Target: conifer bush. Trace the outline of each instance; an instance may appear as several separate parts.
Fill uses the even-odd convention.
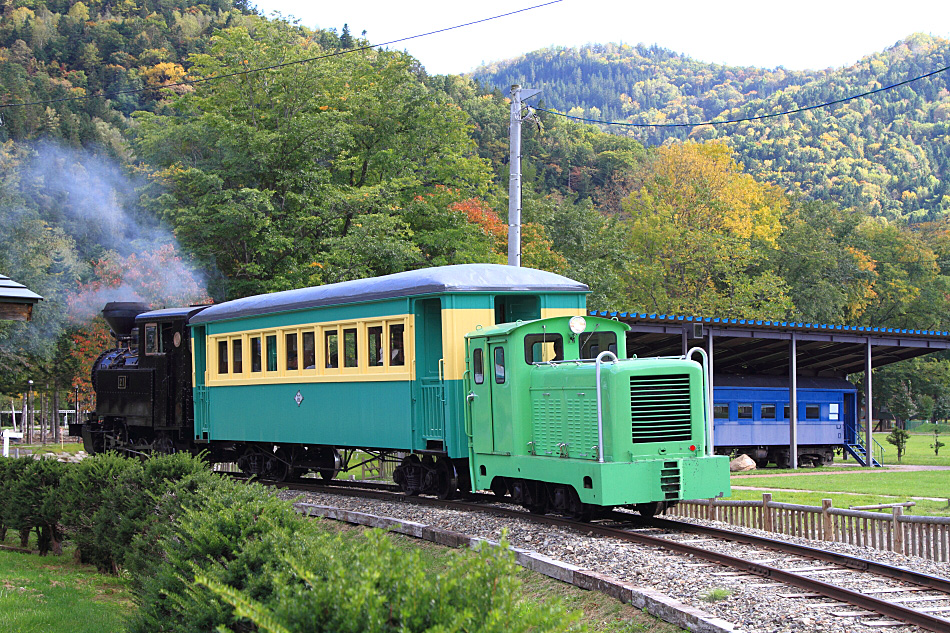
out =
[[[78,549],[81,562],[94,565],[102,572],[117,573],[126,566],[135,537],[148,530],[149,523],[160,520],[154,511],[156,501],[173,482],[200,472],[210,476],[207,465],[202,460],[184,453],[154,456],[144,461],[126,458],[114,453],[105,453],[82,461],[72,467],[64,478],[60,498],[64,508],[63,519],[64,527]]]
[[[5,538],[7,529],[13,529],[19,532],[22,547],[27,547],[30,533],[36,530],[38,548],[42,556],[51,552],[61,553],[62,536],[60,526],[61,507],[57,500],[57,492],[66,469],[66,465],[54,460],[36,460],[31,457],[0,460],[0,539]]]

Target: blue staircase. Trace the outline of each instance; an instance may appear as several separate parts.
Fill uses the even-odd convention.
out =
[[[866,466],[868,465],[867,461],[868,457],[864,444],[860,443],[845,443],[845,450],[862,466]],[[880,467],[883,465],[872,455],[870,459],[873,467]]]

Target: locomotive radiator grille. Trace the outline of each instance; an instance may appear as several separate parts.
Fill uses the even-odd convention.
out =
[[[691,416],[689,375],[664,375],[662,376],[630,376],[632,443],[663,442],[691,439]]]
[[[661,471],[661,488],[665,499],[670,500],[679,498],[681,494],[680,471],[679,465],[676,461],[664,462],[664,467]]]

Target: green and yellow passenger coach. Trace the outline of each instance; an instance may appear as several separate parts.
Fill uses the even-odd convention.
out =
[[[461,491],[490,489],[536,511],[554,510],[584,516],[597,506],[635,505],[650,513],[675,500],[728,494],[727,458],[709,455],[706,386],[702,365],[687,359],[625,359],[625,325],[606,319],[585,317],[587,286],[550,272],[490,264],[472,264],[417,270],[381,277],[249,297],[208,307],[191,317],[195,443],[206,445],[214,461],[234,461],[244,471],[279,480],[313,471],[328,479],[373,457],[397,463],[393,477],[407,493],[433,493],[449,498]]]

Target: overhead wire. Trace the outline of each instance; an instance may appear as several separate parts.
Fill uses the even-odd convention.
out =
[[[540,107],[533,107],[537,111],[542,112],[578,121],[604,125],[646,128],[674,128],[723,125],[754,121],[790,115],[840,104],[886,91],[924,79],[950,70],[950,65],[919,76],[862,93],[827,102],[797,108],[781,112],[721,121],[712,120],[690,123],[639,123],[623,121],[608,121],[575,116]]]
[[[380,48],[409,41],[507,17],[559,3],[565,0],[550,0],[539,4],[456,25],[384,42],[335,51],[322,55],[261,67],[195,79],[181,81],[160,86],[161,89],[200,84],[222,79],[307,63],[363,51]],[[47,100],[6,104],[0,104],[0,109],[50,104],[99,98],[105,98],[138,93],[154,89],[154,87],[141,88],[84,95]]]

